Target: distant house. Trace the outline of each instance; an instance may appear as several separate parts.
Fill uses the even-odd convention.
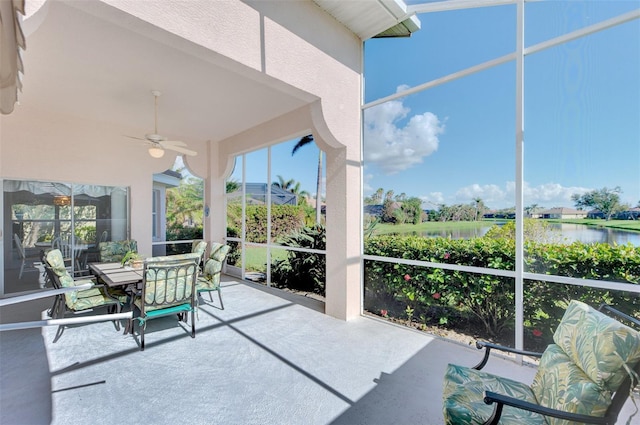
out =
[[[377,204],[373,205],[364,205],[364,206],[363,210],[364,214],[368,214],[372,216],[379,217],[383,216],[382,215],[383,207],[381,204]]]
[[[494,210],[490,210],[490,211],[485,212],[482,217],[485,219],[515,219],[515,213],[513,212],[498,211]]]
[[[276,205],[298,205],[298,195],[274,185],[269,185],[266,183],[246,183],[245,186],[247,202],[249,204],[255,204],[262,205],[266,204],[267,199],[267,188],[271,186],[271,204]],[[242,194],[242,187],[237,190],[228,194],[229,201],[235,198],[241,198]]]
[[[615,214],[614,218],[620,220],[636,220],[640,219],[640,207],[634,207],[628,209],[624,211],[619,212]]]
[[[587,218],[592,219],[604,219],[606,218],[604,213],[602,211],[595,209],[590,211],[589,211],[587,215]]]
[[[539,212],[539,217],[545,219],[581,219],[586,218],[588,214],[586,211],[563,207],[556,207]]]

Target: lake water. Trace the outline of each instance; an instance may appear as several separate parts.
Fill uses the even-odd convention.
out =
[[[603,243],[623,245],[629,243],[635,246],[640,246],[640,232],[633,232],[615,229],[604,228],[600,228],[579,224],[549,223],[557,234],[553,239],[568,243],[578,241],[586,243]],[[412,233],[425,237],[449,237],[453,239],[468,239],[483,236],[489,229],[491,225],[485,227],[473,229],[464,229],[438,230]]]

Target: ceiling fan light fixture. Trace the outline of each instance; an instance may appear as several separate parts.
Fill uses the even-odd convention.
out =
[[[151,157],[156,158],[161,158],[163,157],[165,152],[163,148],[156,146],[151,146],[153,147],[149,147],[148,151]]]

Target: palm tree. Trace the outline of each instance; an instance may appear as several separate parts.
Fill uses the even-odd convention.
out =
[[[322,171],[322,151],[323,150],[319,149],[318,159],[318,163],[316,195],[316,223],[321,224],[321,205]],[[314,140],[313,135],[309,134],[301,138],[292,149],[292,157],[298,150],[298,149],[315,141]]]
[[[226,193],[231,193],[239,189],[241,185],[240,184],[240,183],[235,180],[227,180],[226,183]]]
[[[288,191],[296,195],[298,200],[298,205],[302,204],[306,204],[306,199],[310,194],[305,190],[301,190],[301,183],[297,182],[293,179],[285,180],[281,175],[277,175],[279,182],[273,182],[272,185]]]
[[[382,201],[382,197],[384,193],[384,189],[382,188],[378,188],[375,193],[374,195],[375,197],[372,196],[373,199],[375,204],[380,204]]]
[[[273,182],[272,185],[281,188],[281,189],[291,191],[291,189],[294,185],[296,183],[294,179],[290,179],[285,181],[283,177],[280,175],[278,175],[278,182]]]

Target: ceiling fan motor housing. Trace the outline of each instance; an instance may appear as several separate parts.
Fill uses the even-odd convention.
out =
[[[167,138],[157,134],[146,134],[145,137],[147,139],[155,143],[156,143],[167,140]]]

